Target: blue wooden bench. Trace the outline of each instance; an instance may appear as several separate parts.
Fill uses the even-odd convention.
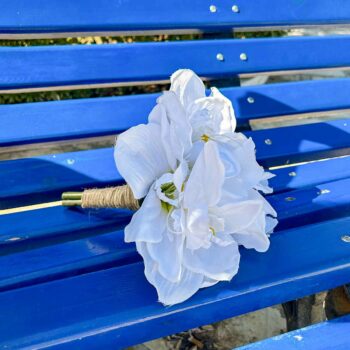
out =
[[[253,131],[248,129],[251,121],[267,117],[350,109],[350,79],[344,78],[240,87],[226,87],[221,90],[234,104],[239,128],[255,140],[259,162],[266,167],[289,165],[272,171],[277,175],[270,183],[276,191],[268,198],[278,212],[280,222],[269,251],[263,254],[243,249],[240,272],[231,283],[223,283],[200,291],[188,301],[172,307],[164,307],[158,303],[155,291],[145,280],[142,263],[133,245],[123,243],[123,228],[130,218],[130,212],[121,210],[88,211],[54,206],[8,213],[5,209],[60,200],[60,192],[123,183],[114,165],[112,147],[50,155],[41,155],[0,162],[0,235],[0,349],[120,349],[130,345],[298,298],[350,282],[350,157],[345,157],[350,151],[350,120],[342,119],[303,125]],[[145,84],[167,80],[172,72],[179,68],[190,68],[206,79],[223,79],[258,73],[346,67],[350,66],[350,36],[247,39],[214,39],[217,34],[249,28],[350,23],[350,3],[346,0],[287,0],[228,1],[186,0],[121,1],[18,0],[4,3],[0,12],[0,38],[29,38],[96,34],[132,33],[136,34],[206,32],[215,34],[201,40],[134,43],[130,44],[0,47],[0,92],[5,93],[103,86]],[[145,121],[158,94],[143,94],[129,96],[30,103],[0,106],[0,154],[57,141],[74,144],[78,139],[102,137],[115,134]]]
[[[321,323],[298,330],[274,337],[264,341],[255,343],[238,348],[237,350],[296,350],[300,349],[315,350],[329,350],[333,349],[340,350],[349,350],[350,336],[349,330],[350,328],[350,316],[344,316],[328,322]]]

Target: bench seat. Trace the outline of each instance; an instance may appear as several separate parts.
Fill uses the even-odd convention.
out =
[[[165,307],[158,303],[155,291],[147,282],[143,273],[143,263],[136,261],[128,264],[47,282],[3,292],[0,295],[1,312],[0,321],[1,347],[5,348],[80,349],[121,348],[150,339],[150,331],[153,338],[210,323],[296,298],[301,295],[309,294],[347,283],[350,270],[349,243],[344,242],[341,237],[350,230],[350,218],[342,218],[312,225],[278,232],[271,237],[272,242],[270,250],[264,254],[257,254],[253,251],[243,250],[240,270],[237,276],[229,283],[221,283],[213,287],[199,291],[196,295],[186,302],[170,307]],[[94,240],[85,242],[90,254],[103,255],[113,254],[111,241],[104,246],[102,235],[100,244],[94,245]],[[52,259],[50,254],[40,254],[41,258]],[[113,246],[118,249],[117,239]],[[69,252],[74,253],[73,244]],[[19,312],[14,312],[14,304]],[[120,231],[116,236],[122,238]]]
[[[349,344],[350,340],[349,335],[350,319],[350,315],[348,315],[329,321],[317,324],[278,336],[271,338],[267,340],[238,348],[237,350],[281,350],[279,349],[288,350],[296,350],[300,349],[317,350],[331,350],[329,349],[345,350],[349,349]]]

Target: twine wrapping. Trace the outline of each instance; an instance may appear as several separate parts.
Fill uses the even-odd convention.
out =
[[[81,206],[84,208],[123,208],[132,210],[136,210],[140,208],[139,201],[135,199],[130,187],[127,184],[122,186],[99,189],[90,189],[86,190],[82,193],[81,202],[82,200]]]

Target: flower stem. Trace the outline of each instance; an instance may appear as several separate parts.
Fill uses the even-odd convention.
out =
[[[62,203],[63,206],[80,206],[82,205],[82,201],[80,200],[63,200]]]
[[[65,206],[81,206],[82,204],[82,192],[64,192],[62,195],[61,200],[62,198],[62,205]]]

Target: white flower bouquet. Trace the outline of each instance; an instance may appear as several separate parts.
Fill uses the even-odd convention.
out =
[[[170,90],[163,93],[149,116],[148,123],[133,127],[118,136],[115,149],[115,159],[118,170],[128,184],[126,196],[131,197],[132,205],[125,204],[125,193],[122,206],[135,208],[135,199],[143,201],[125,229],[125,242],[134,242],[144,261],[146,278],[157,290],[159,301],[166,305],[179,303],[189,298],[201,288],[212,286],[220,281],[230,281],[238,271],[240,259],[239,245],[264,253],[269,247],[269,235],[277,224],[275,211],[261,193],[272,193],[267,180],[274,175],[265,171],[256,161],[255,146],[252,140],[235,131],[236,121],[231,102],[215,88],[211,88],[211,94],[206,96],[205,86],[198,76],[190,70],[179,70],[172,75]],[[64,194],[65,204],[82,203],[80,194]]]

